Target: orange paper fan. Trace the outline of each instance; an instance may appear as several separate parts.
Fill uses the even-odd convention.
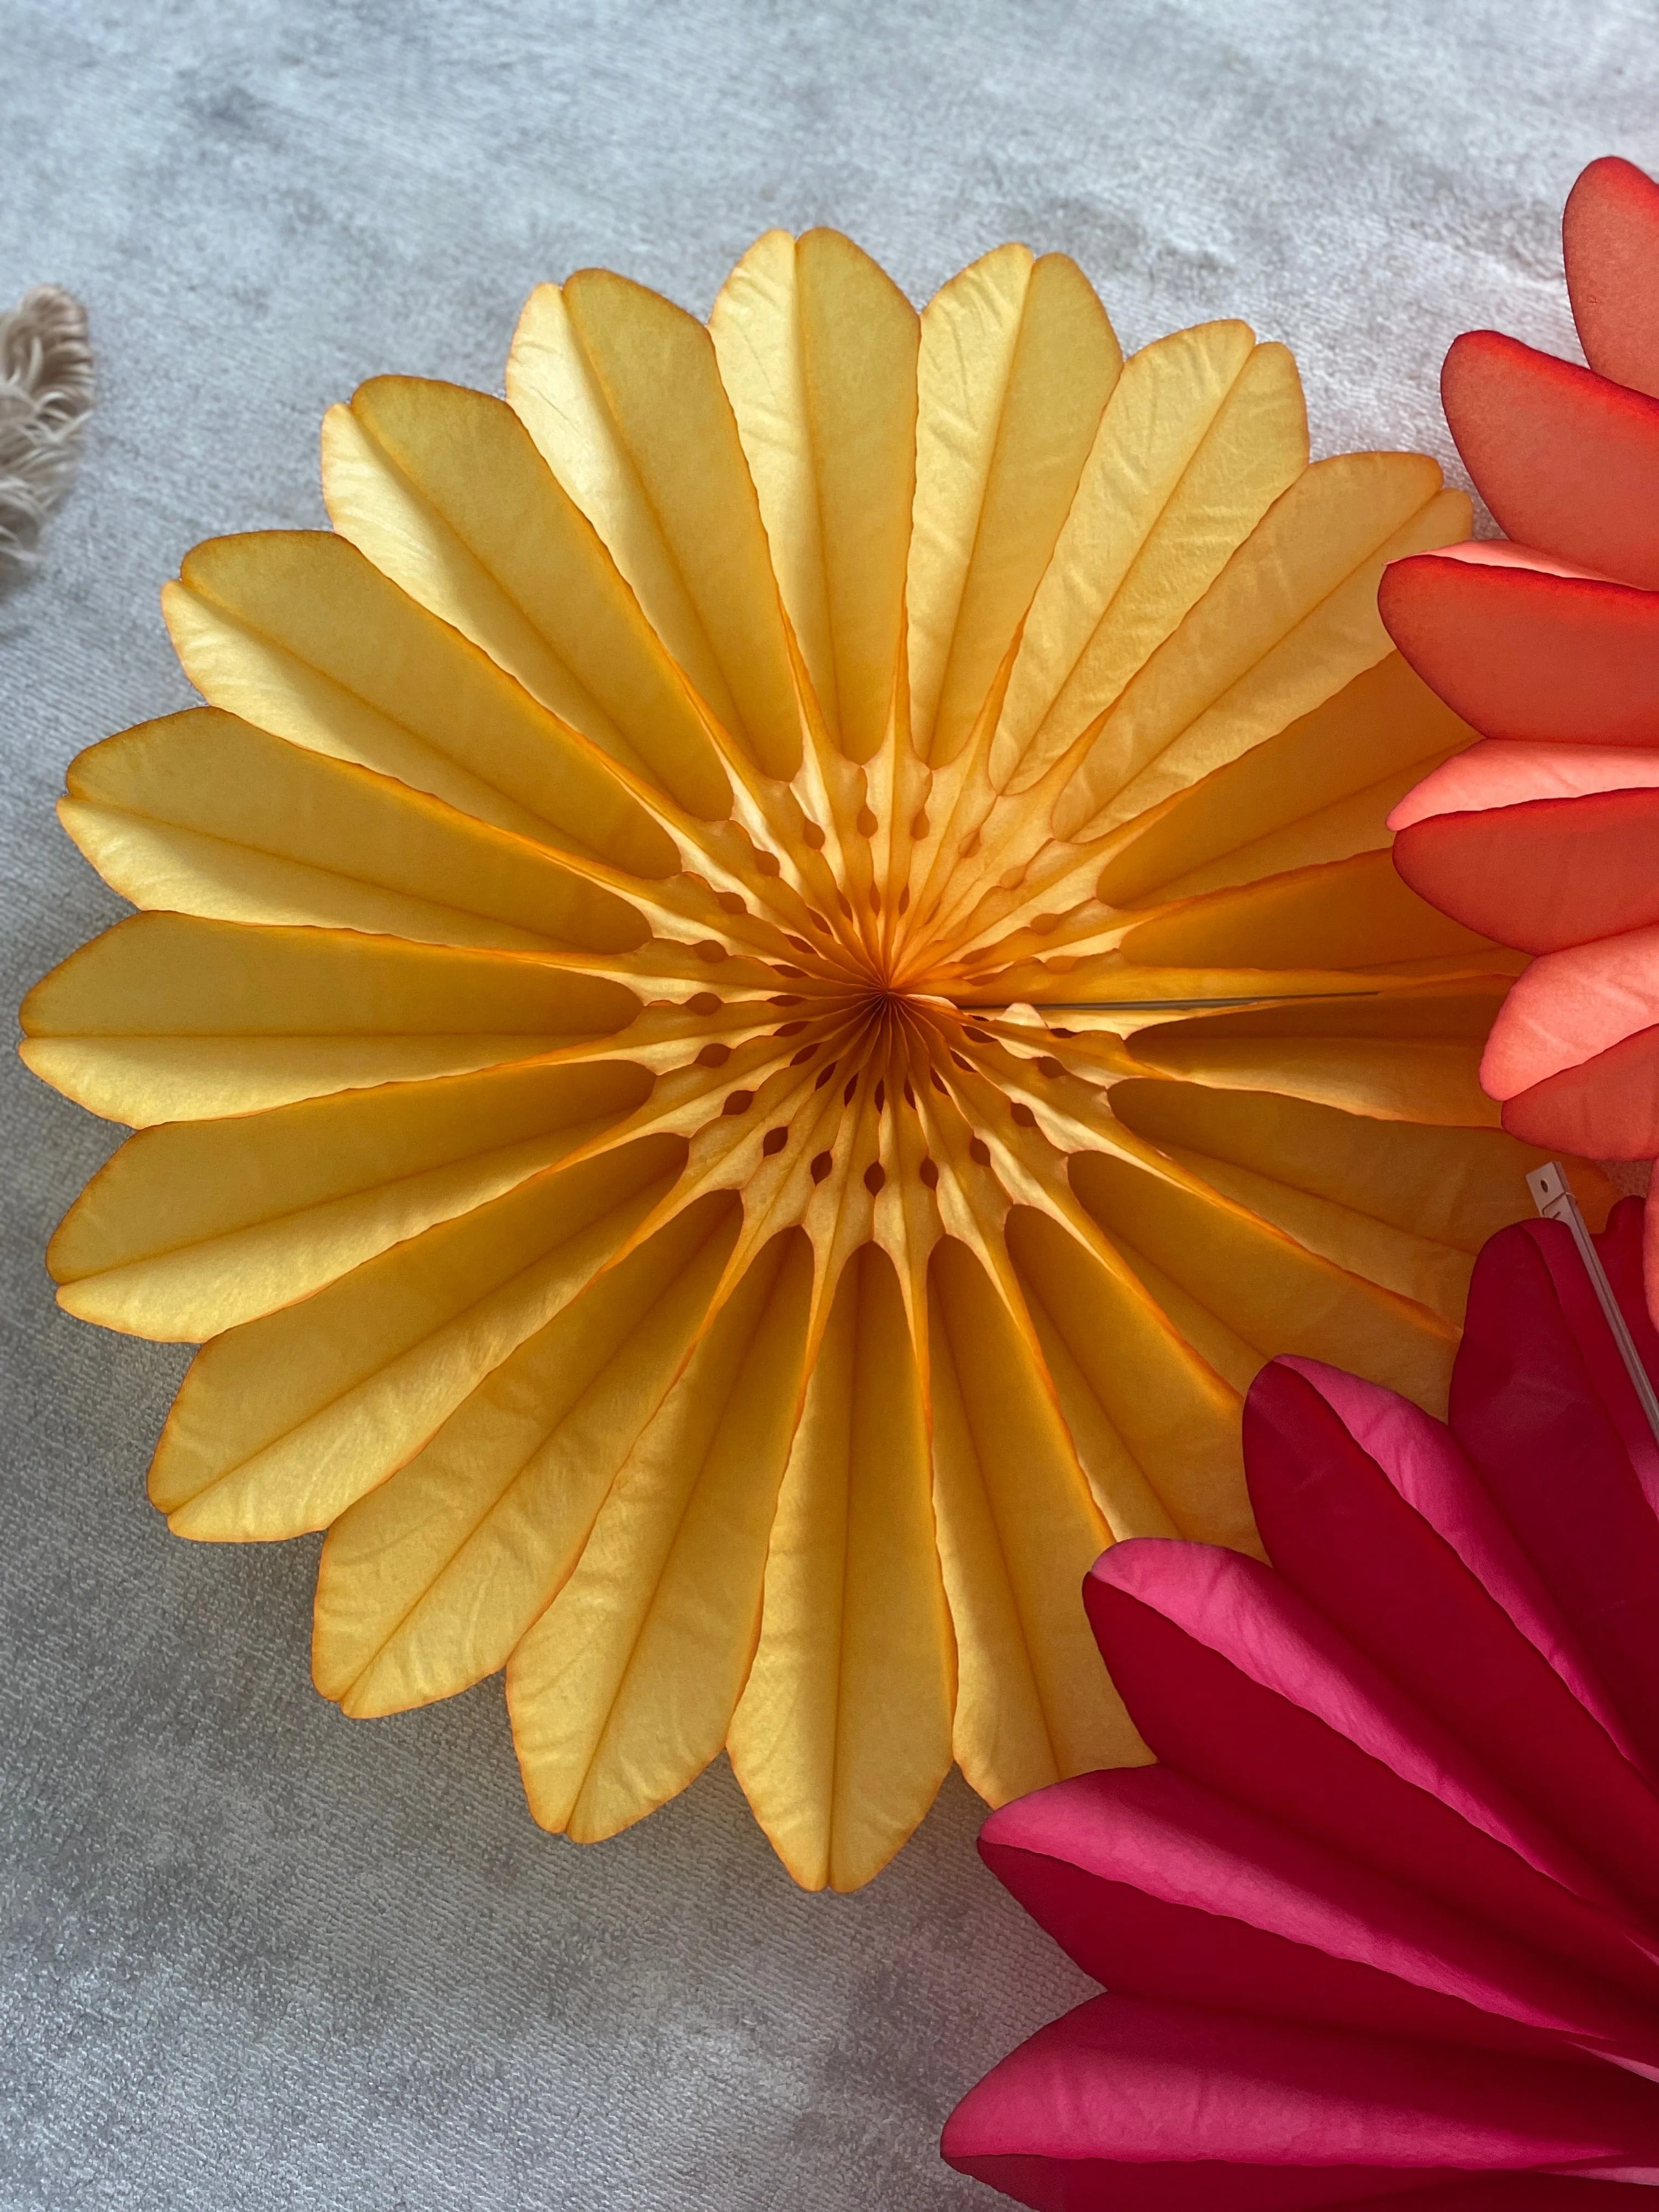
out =
[[[1076,1588],[1102,1546],[1129,1533],[1254,1541],[1236,1452],[1240,1389],[1279,1351],[1323,1357],[1439,1405],[1474,1253],[1525,1204],[1528,1152],[1498,1128],[1474,1071],[1514,958],[1418,900],[1389,864],[1387,809],[1470,732],[1391,653],[1374,605],[1384,562],[1463,535],[1468,507],[1418,455],[1352,454],[1311,465],[1292,359],[1232,321],[1179,333],[1123,362],[1105,313],[1072,262],[1005,246],[949,283],[921,317],[856,246],[826,231],[762,238],[725,285],[708,326],[619,276],[589,270],[532,296],[511,354],[507,404],[442,384],[380,379],[326,419],[323,473],[335,534],[255,534],[198,548],[165,601],[183,664],[210,703],[95,745],[72,767],[64,822],[108,881],[143,908],[42,982],[26,1006],[29,1064],[92,1109],[138,1127],[69,1214],[50,1256],[70,1311],[151,1337],[204,1340],[159,1445],[150,1493],[182,1535],[245,1540],[323,1528],[314,1675],[349,1714],[380,1714],[453,1693],[502,1668],[530,1805],[546,1826],[592,1840],[637,1820],[726,1747],[758,1819],[801,1883],[861,1883],[916,1826],[953,1758],[991,1801],[1146,1752],[1095,1662]]]

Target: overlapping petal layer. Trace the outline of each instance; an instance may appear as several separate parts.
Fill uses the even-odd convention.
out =
[[[183,1534],[238,1540],[325,1528],[313,1659],[319,1686],[356,1715],[446,1696],[502,1668],[532,1809],[576,1838],[608,1835],[681,1788],[722,1747],[796,1877],[848,1887],[875,1872],[922,1815],[952,1757],[991,1800],[1146,1752],[1086,1653],[1071,1591],[1103,1542],[1142,1532],[1253,1543],[1235,1441],[1238,1392],[1281,1350],[1351,1362],[1429,1407],[1441,1403],[1474,1253],[1524,1206],[1529,1152],[1500,1130],[1474,1071],[1516,957],[1408,892],[1389,863],[1388,808],[1471,734],[1390,652],[1374,603],[1385,562],[1461,536],[1468,509],[1419,456],[1352,454],[1310,465],[1295,366],[1236,322],[1179,333],[1123,362],[1104,311],[1073,264],[1005,246],[953,279],[922,314],[846,239],[765,236],[732,273],[708,327],[620,276],[588,270],[530,301],[500,401],[441,384],[377,379],[324,426],[330,534],[266,533],[198,547],[165,595],[171,632],[207,706],[114,737],[74,763],[64,822],[107,880],[143,908],[39,985],[24,1010],[29,1064],[81,1103],[137,1130],[67,1217],[50,1255],[68,1308],[113,1328],[202,1343],[155,1455],[151,1494]]]
[[[1407,659],[1485,740],[1434,772],[1393,811],[1396,864],[1409,884],[1451,916],[1538,957],[1516,985],[1495,1024],[1481,1074],[1509,1128],[1529,1141],[1582,1150],[1607,1160],[1650,1161],[1659,1152],[1659,872],[1653,855],[1659,764],[1659,351],[1650,278],[1659,264],[1659,187],[1626,161],[1595,162],[1576,184],[1563,222],[1567,280],[1589,368],[1558,361],[1490,332],[1468,333],[1452,346],[1443,381],[1448,418],[1473,475],[1513,543],[1403,561],[1385,574],[1379,598],[1385,621]],[[1650,1297],[1659,1311],[1659,1238],[1650,1236]]]
[[[1659,2181],[1659,1453],[1566,1227],[1544,1221],[1501,1231],[1477,1262],[1446,1426],[1377,1385],[1304,1359],[1275,1361],[1250,1389],[1243,1425],[1250,1495],[1273,1565],[1211,1547],[1141,1539],[1114,1548],[1094,1568],[1085,1594],[1100,1650],[1158,1765],[1074,1778],[994,1813],[981,1839],[987,1863],[1082,1967],[1111,1990],[1039,2033],[969,2094],[945,2128],[946,2158],[1034,2208],[1271,2211],[1373,2202],[1454,2212],[1590,2212],[1611,2184]],[[1659,1378],[1659,1342],[1642,1304],[1640,1208],[1626,1200],[1598,1243],[1645,1366]]]

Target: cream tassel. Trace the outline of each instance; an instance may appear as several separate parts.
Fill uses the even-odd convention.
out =
[[[55,286],[40,286],[28,291],[14,311],[0,315],[0,580],[34,566],[41,526],[70,488],[77,465],[82,434],[94,398],[94,380],[85,312],[76,298]]]

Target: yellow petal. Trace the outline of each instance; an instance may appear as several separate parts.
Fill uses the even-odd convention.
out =
[[[1066,1431],[983,1270],[959,1242],[946,1240],[933,1256],[930,1315],[935,1481],[940,1553],[960,1659],[952,1748],[967,1780],[994,1805],[1085,1770],[1151,1759],[1118,1697],[1098,1666],[1079,1595],[1083,1577],[1109,1539]]]
[[[1470,512],[1465,495],[1441,490],[1438,467],[1422,455],[1376,453],[1340,456],[1310,466],[1279,498],[1213,585],[1117,700],[1055,810],[1054,827],[1061,836],[1109,829],[1158,802],[1306,714],[1393,648],[1376,609],[1376,584],[1388,561],[1468,536]]]
[[[992,776],[1000,787],[1025,789],[1121,695],[1131,677],[1178,625],[1308,459],[1305,416],[1293,361],[1281,346],[1258,346],[1243,323],[1206,325],[1157,342],[1131,359],[1111,394],[1073,504],[1027,621],[992,755]]]
[[[774,1240],[752,1264],[617,1475],[574,1571],[514,1650],[507,1671],[507,1701],[527,1798],[539,1824],[588,1843],[617,1832],[686,1785],[720,1749],[754,1651],[759,1625],[768,1540],[799,1405],[812,1261],[808,1242],[796,1231]]]
[[[1114,1538],[1170,1534],[1249,1550],[1258,1547],[1243,1486],[1237,1394],[1194,1352],[1127,1266],[1110,1268],[1050,1218],[1023,1207],[1010,1220],[1009,1240],[1060,1407],[1095,1499]]]
[[[1455,983],[1189,1018],[1160,1025],[1133,1040],[1133,1058],[1152,1071],[1227,1091],[1267,1091],[1376,1118],[1472,1128],[1498,1127],[1498,1110],[1480,1089],[1477,1069],[1484,1041],[1504,994],[1504,985]]]
[[[1437,912],[1403,884],[1387,850],[1299,870],[1188,900],[1131,928],[1121,941],[1125,960],[1200,968],[1220,958],[1263,969],[1372,967],[1467,954],[1504,958],[1492,942]]]
[[[584,1290],[672,1182],[680,1160],[672,1140],[646,1139],[603,1160],[543,1175],[504,1196],[396,1245],[310,1297],[219,1335],[195,1358],[171,1413],[150,1470],[149,1495],[179,1534],[218,1541],[277,1538],[325,1526],[408,1461],[491,1371]]]
[[[1417,781],[1438,759],[1474,742],[1476,733],[1441,702],[1397,653],[1391,653],[1310,713],[1177,794],[1131,826],[1115,844],[1097,884],[1098,897],[1118,908],[1158,903],[1389,845],[1386,815],[1400,783]]]
[[[708,323],[722,383],[730,400],[764,526],[778,590],[822,710],[833,728],[836,716],[836,675],[813,430],[806,394],[799,301],[796,240],[788,232],[774,229],[760,237],[733,268],[715,301]]]
[[[471,639],[554,714],[697,815],[721,818],[729,809],[730,789],[688,691],[591,525],[541,460],[519,418],[501,401],[452,386],[384,377],[359,388],[349,406],[331,409],[323,431],[324,488],[335,527],[421,605]]]
[[[933,1532],[927,1437],[915,1365],[892,1263],[873,1246],[864,1245],[843,1273],[814,1369],[781,1495],[767,1568],[760,1643],[727,1739],[732,1765],[757,1818],[796,1881],[809,1888],[854,1889],[884,1866],[926,1814],[950,1765],[955,1656]]]
[[[319,1687],[354,1715],[388,1712],[455,1692],[500,1667],[575,1566],[606,1496],[696,1345],[737,1225],[732,1200],[703,1200],[607,1272],[485,1379],[410,1462],[343,1514],[329,1534],[319,1571],[313,1668]]]
[[[346,1094],[227,1121],[167,1124],[130,1138],[88,1186],[54,1235],[47,1256],[66,1310],[112,1328],[169,1340],[198,1341],[306,1296],[391,1246],[518,1186],[573,1151],[594,1130],[621,1118],[649,1086],[642,1072],[619,1062],[594,1067],[508,1069]]]
[[[766,774],[789,777],[800,762],[799,716],[782,617],[758,507],[707,331],[661,296],[607,271],[590,270],[532,295],[516,334],[507,370],[507,395],[549,466],[599,532],[653,627],[726,728]]]
[[[480,1069],[554,1050],[574,1037],[620,1030],[640,1011],[640,997],[617,982],[540,962],[320,929],[249,928],[171,913],[150,913],[119,923],[42,979],[22,1004],[23,1057],[33,1071],[92,1110],[136,1127],[240,1114],[339,1091]]]
[[[861,762],[878,750],[894,705],[915,469],[917,321],[912,308],[872,260],[838,233],[815,229],[797,241],[775,230],[758,240],[726,282],[711,317],[711,332],[760,504],[780,590],[827,726],[848,756]]]
[[[1423,1306],[1349,1273],[1238,1205],[1175,1170],[1166,1178],[1122,1160],[1095,1153],[1075,1158],[1072,1175],[1081,1199],[1155,1297],[1225,1379],[1242,1389],[1266,1359],[1293,1350],[1364,1375],[1443,1414],[1456,1329]]]
[[[380,771],[500,828],[589,851],[643,876],[663,876],[677,864],[674,844],[579,738],[462,637],[415,604],[342,538],[320,533],[268,532],[208,542],[185,557],[179,581],[163,589],[163,607],[176,649],[190,678],[210,702],[293,743]]]
[[[983,257],[940,289],[921,316],[915,510],[907,583],[911,735],[921,757],[948,763],[962,749],[1048,565],[1122,362],[1115,333],[1087,279],[1069,258],[1006,245]]]
[[[559,865],[543,847],[477,821],[389,777],[306,750],[211,709],[197,709],[141,726],[87,750],[71,765],[59,818],[100,875],[135,903],[234,921],[316,925],[380,933],[435,943],[536,951],[568,945],[619,951],[643,943],[647,929],[631,904]]]
[[[1473,1259],[1486,1239],[1516,1217],[1516,1191],[1546,1157],[1495,1128],[1434,1127],[1395,1119],[1382,1126],[1333,1107],[1262,1091],[1242,1095],[1192,1083],[1130,1082],[1114,1087],[1112,1105],[1126,1124],[1208,1183],[1346,1270],[1423,1304],[1454,1325],[1461,1322]]]

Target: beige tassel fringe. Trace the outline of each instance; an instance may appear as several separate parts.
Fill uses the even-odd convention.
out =
[[[40,286],[27,292],[15,310],[0,315],[0,582],[34,566],[40,534],[46,518],[67,492],[77,466],[82,434],[94,398],[94,377],[85,312],[76,298],[55,286]]]

